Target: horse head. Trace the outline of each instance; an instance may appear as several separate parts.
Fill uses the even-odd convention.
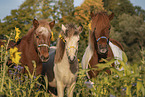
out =
[[[76,25],[70,24],[71,25],[66,25],[66,28],[62,23],[62,30],[64,39],[63,40],[65,43],[65,48],[68,59],[70,63],[73,63],[77,58],[78,46],[80,38],[79,35],[82,31],[83,27],[82,26],[76,27],[74,26]]]
[[[49,22],[42,20],[38,21],[35,19],[33,20],[34,34],[34,42],[36,43],[34,43],[37,49],[36,50],[38,53],[38,55],[42,62],[46,62],[49,58],[49,49],[52,35],[51,30],[54,26],[55,25],[55,21]]]
[[[109,41],[110,28],[111,28],[110,22],[113,18],[114,16],[113,12],[112,14],[108,16],[105,12],[95,14],[91,12],[91,20],[92,18],[91,25],[91,29],[92,27],[91,32],[92,33],[91,36],[93,38],[94,44],[93,44],[96,51],[97,49],[97,53],[100,54],[107,54],[108,51]]]

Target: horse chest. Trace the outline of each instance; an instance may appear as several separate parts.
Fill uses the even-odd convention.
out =
[[[58,65],[54,67],[55,75],[56,79],[63,81],[64,84],[68,84],[73,82],[73,80],[74,82],[76,78],[76,74],[73,74],[70,69],[69,67],[71,66],[61,66],[64,64],[56,64]],[[68,63],[68,65],[69,65],[69,64]]]
[[[75,81],[77,76],[76,73],[72,73],[71,68],[70,70],[70,65],[71,65],[73,64],[69,64],[68,60],[65,56],[60,63],[55,64],[54,68],[56,80],[58,80],[62,81],[65,85],[70,84]]]

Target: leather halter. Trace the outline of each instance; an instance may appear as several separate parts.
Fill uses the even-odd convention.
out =
[[[43,46],[48,48],[50,47],[46,44],[39,44],[38,47],[42,47]]]
[[[109,38],[105,37],[106,36],[102,36],[100,37],[95,41],[97,42],[101,39],[106,39],[108,44],[109,42]]]

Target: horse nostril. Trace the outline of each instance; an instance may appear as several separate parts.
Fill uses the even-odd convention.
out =
[[[45,58],[42,54],[41,59],[43,59],[44,61]]]
[[[68,56],[69,61],[70,60],[70,56]]]
[[[105,48],[101,49],[100,48],[100,53],[102,53],[103,54],[107,52],[107,49]]]

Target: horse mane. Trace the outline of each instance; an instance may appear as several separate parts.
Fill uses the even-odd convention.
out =
[[[58,38],[58,41],[56,47],[57,47],[56,52],[55,59],[55,63],[57,63],[61,61],[63,57],[65,49],[65,43],[63,39],[62,37],[62,39]],[[73,24],[68,24],[66,25],[67,31],[66,29],[65,34],[62,30],[60,33],[62,36],[69,37],[69,38],[74,35],[79,35],[79,33],[80,32],[76,31],[76,26]]]
[[[55,62],[56,63],[61,61],[63,57],[65,48],[65,44],[63,40],[63,39],[58,38],[56,48],[58,49],[56,49]],[[60,34],[64,33],[62,32],[61,30]]]
[[[89,33],[89,45],[94,52],[95,48],[95,43],[96,45],[95,36],[95,32],[94,34],[95,30],[101,29],[104,30],[104,28],[103,28],[106,23],[109,23],[108,18],[107,20],[108,16],[106,12],[97,12],[99,13],[95,13],[94,16],[93,18],[92,16],[92,20],[95,20],[91,22],[93,23],[90,24],[96,23],[91,27],[95,29],[91,29],[91,31]],[[103,21],[103,22],[102,23],[102,21]],[[96,27],[97,27],[97,28],[96,29]]]

